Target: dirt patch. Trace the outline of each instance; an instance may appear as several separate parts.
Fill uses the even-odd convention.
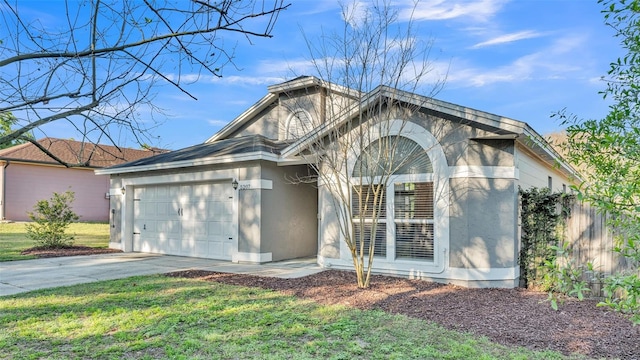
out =
[[[565,354],[576,353],[598,358],[640,359],[640,326],[634,327],[629,321],[618,314],[596,306],[596,301],[569,299],[555,312],[545,300],[547,294],[520,289],[470,289],[454,286],[387,276],[373,276],[370,289],[358,289],[355,283],[355,273],[346,271],[328,270],[317,274],[295,279],[285,279],[193,270],[169,273],[168,276],[195,278],[229,284],[270,289],[325,304],[341,304],[362,309],[379,309],[437,323],[449,329],[481,335],[501,344],[526,347],[535,350],[555,350]]]
[[[22,255],[31,255],[40,258],[47,258],[69,256],[87,255],[111,253],[118,253],[123,251],[117,249],[101,248],[95,248],[84,246],[70,246],[68,247],[59,248],[41,247],[35,247],[27,249],[21,252]]]

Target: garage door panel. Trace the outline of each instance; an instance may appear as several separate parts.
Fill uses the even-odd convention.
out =
[[[211,257],[224,255],[223,250],[224,248],[222,239],[218,237],[219,238],[211,238],[209,242],[209,247],[207,255],[209,255],[206,257]]]
[[[234,249],[237,245],[235,241],[234,202],[235,191],[227,184],[220,184],[172,185],[160,185],[135,188],[134,215],[134,232],[140,232],[134,238],[134,251],[140,251],[221,259],[231,259]]]
[[[164,233],[170,235],[179,235],[181,232],[181,225],[179,220],[166,220],[164,221],[158,221],[157,224],[157,231],[161,233]]]
[[[197,238],[202,238],[206,239],[209,232],[208,231],[207,222],[205,221],[196,221],[193,223],[193,227],[192,231],[193,235]]]
[[[210,236],[219,236],[223,235],[223,223],[218,221],[210,221],[212,222],[208,222],[208,232]]]

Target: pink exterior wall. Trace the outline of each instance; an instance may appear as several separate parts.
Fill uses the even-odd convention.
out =
[[[5,169],[5,216],[6,220],[23,221],[29,221],[26,212],[32,210],[37,201],[51,198],[54,191],[60,193],[70,190],[75,193],[75,200],[72,206],[75,212],[81,216],[80,221],[95,221],[108,222],[109,200],[104,197],[109,190],[109,178],[105,175],[99,176],[94,174],[93,170],[13,163]]]

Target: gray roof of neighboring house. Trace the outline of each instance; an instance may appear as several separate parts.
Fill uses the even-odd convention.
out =
[[[289,143],[273,141],[261,135],[253,135],[243,137],[226,139],[213,142],[200,144],[170,152],[126,163],[110,167],[110,169],[126,168],[140,166],[146,166],[173,162],[194,160],[206,158],[212,158],[230,155],[236,155],[257,152],[264,152],[279,155],[281,150],[286,147]]]

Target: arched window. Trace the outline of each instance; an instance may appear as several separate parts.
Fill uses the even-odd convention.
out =
[[[372,238],[375,243],[374,255],[381,257],[391,256],[395,259],[408,259],[434,261],[435,236],[433,167],[427,152],[418,144],[409,138],[398,136],[387,136],[374,141],[362,151],[355,163],[352,176],[360,178],[362,184],[352,187],[352,209],[354,237],[358,242],[363,230],[365,246],[367,248]],[[394,174],[393,181],[384,187],[376,181],[375,177]],[[372,234],[374,219],[373,213],[377,215],[377,224],[375,234]],[[392,244],[393,252],[388,251],[388,244]],[[373,212],[374,207],[377,211]]]
[[[379,176],[387,174],[424,174],[433,172],[432,164],[426,152],[422,147],[412,140],[401,136],[387,136],[374,141],[362,151],[355,164],[353,171],[352,176],[356,177],[365,176]]]
[[[296,139],[302,136],[313,127],[312,123],[312,119],[309,113],[305,110],[301,109],[296,109],[289,117],[285,129],[285,139]]]

